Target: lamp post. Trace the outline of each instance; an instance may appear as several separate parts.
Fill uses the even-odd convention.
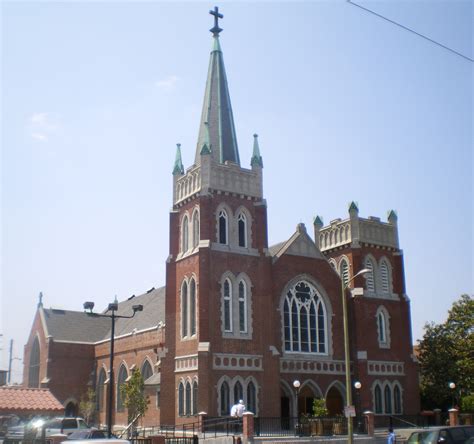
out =
[[[455,394],[456,384],[453,382],[449,382],[449,384],[448,385],[451,391],[452,395],[452,409],[456,408],[455,407]]]
[[[359,411],[358,410],[357,419],[357,429],[358,433],[361,433],[361,413],[362,411],[360,397],[360,390],[362,386],[362,385],[359,380],[354,383],[354,387],[356,390],[356,406]]]
[[[299,408],[298,404],[299,400],[299,392],[301,384],[299,380],[294,380],[293,382],[293,386],[295,390],[296,404],[296,421],[297,421],[295,429],[298,431],[298,435],[301,435],[302,432],[301,427],[299,423]]]
[[[346,409],[345,413],[347,418],[348,444],[353,444],[353,427],[352,414],[351,410],[353,409],[352,402],[352,393],[350,369],[350,358],[349,354],[350,350],[349,345],[348,319],[347,308],[347,303],[345,295],[345,292],[351,282],[357,277],[372,271],[368,269],[362,269],[346,282],[345,283],[342,275],[341,278],[341,290],[343,314],[344,345],[345,359],[346,399]]]
[[[118,302],[116,297],[114,302],[109,304],[106,312],[101,314],[93,312],[94,302],[85,302],[83,306],[89,316],[98,317],[105,317],[111,319],[111,336],[110,345],[109,384],[108,391],[107,414],[107,432],[108,438],[112,438],[112,415],[113,407],[112,409],[114,384],[114,372],[113,368],[114,354],[115,324],[115,320],[119,318],[127,318],[125,319],[133,318],[137,312],[143,311],[143,305],[139,304],[132,306],[133,313],[129,316],[115,314],[118,310]],[[112,314],[105,314],[109,312]]]

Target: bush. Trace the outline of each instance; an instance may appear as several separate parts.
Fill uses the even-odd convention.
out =
[[[474,413],[474,395],[466,395],[468,396],[464,396],[461,400],[461,408],[462,412],[465,412]]]
[[[328,409],[326,408],[326,404],[324,399],[322,398],[317,398],[313,400],[313,415],[317,417],[321,417],[329,415],[328,414]]]

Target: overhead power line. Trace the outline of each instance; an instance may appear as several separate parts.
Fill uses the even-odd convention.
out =
[[[471,58],[449,47],[418,32],[410,28],[399,23],[369,9],[359,4],[355,3],[351,0],[347,0],[348,3],[376,16],[391,23],[424,39],[430,42],[463,58],[470,61],[470,62],[474,62],[474,59]]]

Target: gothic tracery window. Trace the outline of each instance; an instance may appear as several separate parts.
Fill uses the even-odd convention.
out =
[[[190,296],[189,310],[190,335],[192,336],[196,334],[196,283],[194,279],[191,279],[190,286]]]
[[[99,376],[97,384],[96,399],[96,410],[98,411],[102,411],[104,407],[105,382],[106,378],[106,373],[104,369],[102,368],[99,373]]]
[[[285,350],[291,352],[296,352],[327,353],[327,326],[326,311],[322,299],[314,287],[309,283],[305,281],[300,281],[289,289],[284,301],[284,341]]]
[[[230,279],[225,279],[223,287],[224,311],[224,330],[228,332],[232,331],[232,289]]]
[[[188,286],[185,280],[182,285],[181,294],[181,334],[182,338],[188,337]]]
[[[116,390],[117,388],[116,399],[117,399],[116,408],[119,412],[124,410],[122,387],[125,383],[128,376],[128,373],[126,367],[122,364],[120,368],[117,381],[117,385]]]
[[[245,281],[240,281],[238,286],[239,296],[238,300],[239,306],[239,329],[241,333],[247,332],[247,291]]]
[[[189,228],[188,217],[184,216],[182,223],[182,252],[184,253],[188,251],[189,245]]]
[[[239,214],[238,219],[238,245],[241,247],[247,247],[247,219],[244,213],[243,212]]]
[[[375,413],[380,414],[383,412],[382,407],[382,394],[380,386],[377,384],[374,389],[375,410]]]
[[[149,361],[146,359],[143,363],[141,370],[141,376],[142,374],[143,381],[145,381],[153,375],[153,370],[151,365]]]
[[[229,386],[228,384],[225,380],[221,385],[220,390],[220,416],[224,416],[229,414],[229,404],[230,406],[229,399],[230,399],[229,394]]]
[[[28,387],[39,388],[39,382],[40,360],[40,349],[38,337],[35,337],[30,354],[29,368],[28,379]]]
[[[200,228],[199,211],[196,210],[193,214],[192,226],[193,228],[193,248],[197,247],[199,245],[200,235]]]
[[[225,210],[221,210],[219,214],[218,221],[218,240],[220,244],[228,244],[228,218],[227,214]]]

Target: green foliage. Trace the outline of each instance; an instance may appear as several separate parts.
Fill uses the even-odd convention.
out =
[[[81,415],[84,419],[87,424],[89,424],[93,418],[96,408],[96,395],[94,390],[90,386],[86,394],[86,395],[82,397],[79,406],[79,411]]]
[[[134,369],[130,380],[121,386],[121,391],[123,398],[123,403],[128,412],[128,421],[129,423],[145,413],[148,408],[149,399],[144,392],[144,381],[139,369]]]
[[[472,394],[470,395],[464,396],[461,401],[461,408],[462,412],[474,413],[474,395]]]
[[[422,402],[422,407],[428,409],[439,408],[446,409],[452,406],[453,395],[457,404],[461,403],[463,398],[474,393],[474,300],[468,295],[462,295],[458,301],[454,302],[448,314],[447,320],[441,324],[425,324],[425,333],[419,345],[420,349],[419,359],[420,365],[420,383]],[[449,382],[454,382],[456,386],[455,390],[449,388]]]
[[[328,414],[328,410],[326,406],[325,400],[322,398],[315,398],[313,401],[313,407],[312,405],[313,411],[313,416],[320,417],[327,416]]]

